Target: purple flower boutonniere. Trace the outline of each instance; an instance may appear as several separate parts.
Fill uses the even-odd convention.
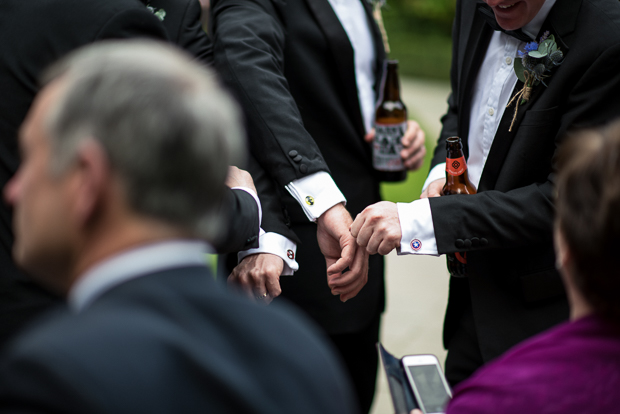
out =
[[[546,87],[544,79],[549,77],[553,69],[562,64],[564,57],[563,53],[558,47],[553,36],[548,31],[543,34],[538,43],[534,41],[526,44],[523,51],[518,51],[519,56],[514,61],[514,70],[518,79],[524,83],[524,87],[511,99],[507,106],[507,108],[515,101],[517,101],[513,118],[509,131],[511,131],[518,111],[518,106],[525,103],[529,100],[533,87],[541,83]]]

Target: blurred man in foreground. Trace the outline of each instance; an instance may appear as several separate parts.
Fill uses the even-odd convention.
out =
[[[5,198],[15,207],[15,260],[49,288],[67,296],[71,310],[55,314],[19,338],[0,365],[0,412],[127,413],[184,413],[225,412],[234,413],[352,413],[352,394],[336,362],[324,345],[291,310],[280,313],[277,308],[262,308],[218,290],[204,257],[210,246],[200,240],[214,233],[227,167],[242,150],[239,113],[227,95],[215,84],[210,73],[176,51],[151,43],[128,42],[95,45],[74,54],[48,72],[48,83],[37,98],[19,134],[23,163],[5,189]]]

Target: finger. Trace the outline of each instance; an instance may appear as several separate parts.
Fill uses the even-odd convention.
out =
[[[364,140],[369,143],[373,141],[375,136],[375,128],[373,128],[364,136]]]
[[[421,199],[428,198],[428,187],[421,193],[420,198]]]
[[[253,299],[254,295],[251,283],[248,276],[247,272],[242,270],[238,270],[236,268],[232,270],[234,275],[233,282],[236,286],[246,296]],[[229,275],[229,279],[231,278]]]
[[[363,211],[362,213],[358,214],[353,222],[350,227],[350,232],[352,236],[352,237],[357,238],[360,230],[364,224],[365,220],[365,216]]]
[[[267,291],[268,294],[270,298],[269,303],[274,298],[278,297],[281,293],[281,288],[279,280],[279,276],[277,277],[269,277],[265,284]]]
[[[267,289],[267,293],[268,295],[265,301],[267,304],[277,297],[281,294],[281,290],[279,282],[275,284],[268,284],[266,285]]]
[[[441,196],[441,190],[443,187],[443,185],[439,185],[436,183],[431,183],[433,184],[429,185],[428,197],[437,197]]]
[[[368,241],[368,243],[366,246],[366,252],[369,254],[374,254],[378,253],[378,249],[380,245],[383,241],[385,237],[385,232],[378,229],[375,229],[374,233],[372,235]]]
[[[361,248],[365,248],[369,242],[369,241],[373,234],[374,229],[372,225],[368,224],[370,225],[364,225],[360,230],[356,239],[356,241],[357,245],[363,247]]]
[[[404,162],[405,167],[409,170],[416,170],[420,168],[424,162],[424,158],[426,154],[426,147],[421,147],[416,153],[406,159]]]
[[[367,278],[368,255],[363,248],[357,248],[349,271],[341,274],[336,274],[328,276],[328,284],[333,291],[338,289],[338,292],[334,294],[339,294],[350,290],[349,285],[361,277],[362,278]]]
[[[355,242],[353,239],[352,242],[346,244],[342,249],[341,253],[341,257],[335,261],[336,262],[327,267],[327,272],[328,276],[332,274],[339,274],[343,272],[346,268],[350,266],[353,260],[355,253]]]
[[[405,147],[401,150],[400,154],[406,166],[410,169],[418,164],[421,164],[426,153],[425,140],[425,135],[423,131],[419,130],[417,134],[413,143],[409,147]]]
[[[397,248],[401,241],[397,241],[391,238],[390,238],[385,237],[382,241],[379,246],[378,245],[377,252],[381,255],[386,255],[396,248]]]
[[[350,283],[340,287],[335,290],[340,292],[340,300],[344,302],[356,296],[366,284],[368,280],[368,265],[369,255],[362,249],[358,249],[354,266],[353,267],[353,271],[359,276]]]
[[[419,125],[414,121],[407,121],[407,128],[401,140],[401,144],[405,147],[409,147],[414,141],[420,130]]]

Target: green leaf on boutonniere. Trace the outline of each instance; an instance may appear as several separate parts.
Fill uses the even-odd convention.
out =
[[[515,58],[514,63],[514,70],[517,77],[520,81],[524,83],[526,82],[524,74],[524,69],[525,71],[521,58]]]
[[[523,104],[529,101],[533,88],[540,83],[547,87],[544,79],[550,77],[552,69],[562,64],[564,56],[561,50],[558,48],[553,35],[546,31],[541,37],[538,42],[534,41],[527,43],[522,50],[518,50],[518,56],[514,60],[514,70],[517,77],[523,84],[523,88],[513,96],[506,107],[508,108],[512,103],[516,101],[515,110],[509,131],[512,131],[517,115],[518,107]]]

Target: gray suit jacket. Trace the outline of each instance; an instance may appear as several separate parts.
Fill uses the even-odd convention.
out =
[[[118,285],[104,293],[79,313],[60,311],[50,316],[17,340],[0,363],[0,413],[130,414],[255,413],[273,414],[314,413],[350,414],[355,412],[351,390],[338,361],[313,327],[294,310],[274,305],[265,308],[222,290],[207,267],[185,267],[145,275]]]

